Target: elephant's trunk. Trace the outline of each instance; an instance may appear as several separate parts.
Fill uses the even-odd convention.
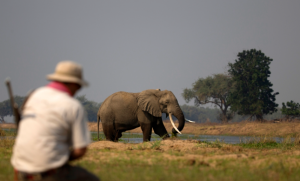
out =
[[[176,112],[174,115],[178,120],[179,123],[177,128],[176,129],[175,125],[173,125],[175,123],[172,123],[173,122],[172,117],[171,113],[169,116],[170,116],[170,120],[173,126],[174,128],[172,129],[172,133],[174,134],[178,133],[182,134],[181,133],[180,131],[184,128],[185,124],[185,119],[183,114],[181,110],[180,112]]]

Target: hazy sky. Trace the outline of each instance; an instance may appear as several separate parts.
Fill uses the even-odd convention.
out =
[[[43,1],[1,1],[0,3],[0,82],[0,101],[6,100],[8,96],[4,81],[7,76],[11,78],[14,94],[25,96],[28,91],[47,84],[46,75],[53,72],[57,63],[62,60],[72,60],[79,63],[84,67],[84,78],[90,82],[90,86],[80,91],[78,95],[85,95],[90,100],[101,102],[111,94],[118,91],[139,92],[146,89],[166,89],[173,92],[181,105],[186,103],[181,95],[184,88],[191,88],[192,84],[199,78],[203,78],[218,73],[223,73],[227,71],[228,62],[234,62],[239,52],[253,48],[261,50],[267,56],[273,59],[270,80],[273,84],[273,90],[280,93],[276,98],[277,104],[292,100],[300,103],[300,19],[300,0],[253,0],[249,1],[233,0],[204,0],[184,1],[170,0],[132,1],[83,1],[73,0],[63,1],[59,0]]]

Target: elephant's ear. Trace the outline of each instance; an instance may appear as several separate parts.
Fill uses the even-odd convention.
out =
[[[152,115],[156,117],[161,117],[162,115],[159,104],[159,98],[157,95],[158,90],[150,89],[149,90],[145,90],[139,93],[139,95],[137,99],[138,101],[138,106],[144,111],[146,111]]]

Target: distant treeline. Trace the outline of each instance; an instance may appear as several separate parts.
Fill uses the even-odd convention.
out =
[[[220,109],[216,108],[204,107],[199,107],[186,105],[182,105],[181,108],[185,116],[185,118],[196,122],[199,123],[213,122],[218,123],[222,122],[221,117],[220,118],[221,113]],[[270,115],[266,115],[263,117],[267,120],[280,119],[284,117],[281,113],[280,108],[277,109],[280,110]],[[242,116],[235,114],[230,122],[238,122],[243,121],[249,119],[250,116]]]
[[[195,121],[198,123],[213,122],[217,123],[221,122],[220,113],[220,109],[216,108],[202,107],[190,106],[185,104],[180,106],[185,116],[185,118],[190,120]],[[84,94],[80,96],[75,97],[81,102],[85,109],[87,113],[88,119],[91,122],[96,122],[97,120],[97,114],[98,110],[102,103],[97,103],[93,101],[87,100],[87,99]],[[281,111],[276,111],[278,112],[271,114],[273,115],[266,115],[264,116],[266,120],[280,119],[283,117],[281,113]],[[245,120],[249,118],[249,116],[241,117],[243,116],[235,115],[231,121],[234,122],[239,122]],[[166,114],[162,114],[162,119],[164,120],[168,119],[166,116]],[[281,109],[279,107],[278,110],[280,110]]]
[[[220,115],[220,109],[216,108],[202,107],[190,106],[185,104],[180,106],[185,116],[185,118],[190,120],[195,121],[198,123],[213,122],[217,123],[221,122]],[[97,120],[97,114],[98,110],[102,103],[103,102],[99,103],[92,101],[88,100],[85,95],[81,95],[76,97],[81,103],[85,109],[87,114],[87,117],[90,122],[96,122]],[[11,109],[9,100],[5,100],[5,101],[0,102],[0,121],[5,122],[4,117],[7,116],[11,116],[13,115]],[[281,113],[280,108],[277,109],[280,110],[276,112],[271,115],[266,115],[264,116],[266,120],[280,119],[284,117]],[[233,122],[237,122],[245,120],[249,118],[249,116],[244,116],[244,117],[237,115],[235,115],[232,120],[229,121]],[[15,100],[18,105],[20,106],[22,105],[25,98],[20,96],[15,96]],[[161,118],[164,120],[168,119],[164,113]]]
[[[95,122],[97,121],[97,113],[99,108],[101,104],[93,101],[87,100],[87,99],[84,94],[80,96],[77,96],[76,99],[78,99],[81,103],[85,109],[87,115],[87,119],[90,121]],[[4,117],[9,116],[13,116],[13,114],[11,108],[10,101],[8,98],[7,100],[0,102],[0,123],[3,122],[5,122]],[[18,104],[20,108],[22,104],[25,99],[25,95],[24,97],[20,96],[14,96],[14,99],[17,104]]]

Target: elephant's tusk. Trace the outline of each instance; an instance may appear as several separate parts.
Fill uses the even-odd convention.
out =
[[[191,123],[195,123],[195,121],[190,121],[192,120],[185,119],[186,121]]]
[[[176,127],[174,123],[172,118],[172,114],[169,114],[170,120],[171,123],[174,128],[177,132],[181,134],[181,133]]]

